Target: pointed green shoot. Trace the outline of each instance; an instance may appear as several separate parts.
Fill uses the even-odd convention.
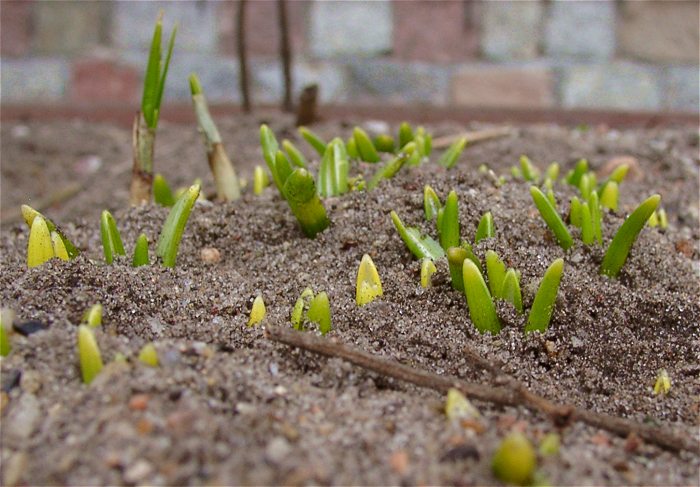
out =
[[[658,225],[658,218],[657,213],[655,210],[650,216],[647,222],[648,226],[651,227],[657,227]]]
[[[272,174],[274,174],[274,163],[276,154],[279,149],[279,145],[273,131],[265,124],[260,125],[260,140],[263,156]]]
[[[573,196],[571,200],[570,205],[569,222],[574,226],[580,229],[582,225],[581,202],[577,196]]]
[[[105,260],[107,264],[112,264],[113,261],[116,255],[126,255],[121,238],[120,234],[116,226],[116,222],[111,214],[108,210],[104,210],[101,215],[101,224],[100,228]]]
[[[311,300],[314,296],[313,292],[310,288],[306,288],[297,300],[292,310],[290,318],[291,323],[296,330],[303,331],[304,329],[304,313],[306,308],[307,310]]]
[[[503,282],[503,286],[499,296],[506,301],[510,302],[521,315],[523,312],[523,306],[518,274],[514,269],[510,268],[506,273]]]
[[[138,360],[142,363],[151,367],[157,367],[159,364],[159,360],[158,356],[157,351],[152,343],[147,343],[149,344],[144,345],[140,351],[138,356]]]
[[[78,353],[83,382],[86,384],[90,384],[103,368],[103,364],[99,348],[91,328],[85,325],[78,326]]]
[[[269,184],[269,178],[267,173],[262,166],[257,165],[254,169],[253,178],[253,191],[255,195],[260,195]]]
[[[54,252],[54,255],[58,258],[64,261],[68,261],[69,259],[68,253],[62,240],[57,232],[51,232],[51,239]]]
[[[548,167],[545,173],[545,178],[549,180],[553,183],[556,182],[559,176],[560,168],[559,164],[556,162],[552,162]]]
[[[564,250],[568,250],[573,244],[573,239],[556,210],[551,204],[545,195],[535,186],[531,186],[530,192],[536,207],[547,225],[553,233],[559,244]]]
[[[365,131],[359,127],[355,127],[353,131],[353,135],[360,158],[366,162],[375,163],[380,161],[380,158],[374,145]]]
[[[465,294],[467,299],[471,321],[480,333],[490,332],[495,335],[500,332],[501,327],[494,303],[481,273],[476,265],[470,259],[465,259],[463,263],[463,277]]]
[[[153,191],[154,201],[162,206],[168,207],[172,207],[176,201],[170,186],[162,175],[158,173],[155,176],[153,182]]]
[[[389,153],[393,153],[395,149],[395,144],[394,139],[391,135],[385,134],[380,134],[375,137],[373,142],[375,147],[377,151],[382,152]]]
[[[155,129],[158,123],[161,102],[170,61],[174,44],[175,37],[177,30],[177,25],[173,28],[167,48],[167,52],[165,60],[162,59],[161,45],[162,31],[162,13],[161,11],[156,23],[153,36],[145,75],[141,109],[145,121],[150,128]]]
[[[438,161],[439,164],[448,169],[452,168],[457,162],[465,147],[467,143],[467,137],[461,137],[452,144],[443,154]]]
[[[665,209],[661,208],[656,213],[658,214],[659,226],[662,229],[666,229],[668,226],[668,218]]]
[[[489,287],[491,295],[495,298],[504,298],[502,293],[503,289],[506,272],[506,266],[497,254],[497,253],[491,250],[487,250],[485,257],[486,267]]]
[[[139,236],[136,241],[132,261],[132,267],[137,267],[149,264],[148,245],[148,239],[146,235],[142,233]]]
[[[275,155],[275,174],[279,181],[281,187],[284,188],[287,178],[292,174],[293,169],[289,161],[284,153],[280,150],[278,150]],[[282,191],[283,197],[287,198],[286,197]]]
[[[475,244],[486,238],[493,238],[495,235],[495,228],[491,212],[486,212],[482,217],[480,221],[476,232],[475,239]]]
[[[425,217],[427,221],[431,221],[436,218],[438,213],[442,206],[441,205],[439,198],[433,189],[433,188],[428,185],[424,186],[424,207]]]
[[[579,182],[578,187],[581,194],[583,200],[587,200],[594,186],[591,178],[592,173],[586,173],[581,176]]]
[[[266,314],[266,307],[263,299],[261,295],[258,295],[254,300],[252,306],[249,317],[248,326],[253,326],[261,322],[265,318]]]
[[[424,289],[432,286],[432,276],[437,270],[437,269],[433,261],[429,258],[424,258],[421,262],[421,285]]]
[[[616,167],[608,177],[600,186],[598,189],[601,196],[609,183],[614,182],[619,186],[624,180],[629,170],[629,164],[623,164]]]
[[[326,150],[326,144],[324,140],[306,127],[299,127],[298,130],[299,133],[310,146],[322,157]]]
[[[536,331],[545,332],[549,326],[553,312],[560,283],[564,268],[564,260],[560,258],[554,261],[545,272],[544,276],[540,284],[528,317],[528,321],[525,327],[525,332],[529,332]]]
[[[37,217],[33,220],[28,241],[27,260],[27,267],[32,268],[41,265],[55,256],[53,244],[49,230],[45,220],[41,217]]]
[[[320,232],[327,228],[330,223],[327,216],[326,211],[318,196],[314,180],[310,173],[304,168],[296,168],[287,179],[283,189],[290,208],[298,221],[304,233],[307,237],[313,238]]]
[[[10,353],[11,349],[11,345],[9,337],[8,329],[11,323],[4,323],[0,314],[0,356],[5,357]]]
[[[590,209],[588,203],[584,202],[581,206],[581,213],[582,221],[581,230],[581,238],[583,243],[587,245],[591,245],[594,240],[594,234],[592,218]]]
[[[399,143],[399,148],[403,148],[409,142],[413,141],[414,137],[413,130],[411,126],[408,122],[402,122],[399,127],[398,133]]]
[[[61,239],[68,255],[70,259],[74,258],[79,254],[79,250],[75,246],[52,221],[28,205],[21,205],[21,211],[23,218],[30,229],[31,229],[35,217],[40,216],[44,221],[48,229],[51,233],[56,232]]]
[[[439,238],[441,246],[445,251],[451,247],[458,247],[460,242],[460,229],[458,207],[458,195],[453,189],[448,195],[446,199],[441,220],[441,225],[439,229]]]
[[[156,247],[156,255],[161,258],[165,267],[174,267],[176,262],[177,254],[180,242],[187,222],[192,209],[199,195],[200,189],[200,185],[196,184],[188,188],[187,191],[180,196],[172,208],[163,225]]]
[[[589,196],[588,201],[589,209],[591,216],[591,218],[595,240],[602,246],[602,214],[598,194],[596,190],[592,190]]]
[[[461,247],[449,247],[446,253],[448,261],[452,288],[458,291],[464,291],[464,287],[463,274],[462,270],[464,261],[470,258],[468,251]]]
[[[356,143],[353,137],[349,137],[346,143],[346,149],[349,157],[353,159],[358,159],[360,158]]]
[[[331,313],[329,299],[326,292],[320,292],[311,300],[307,314],[307,319],[311,322],[317,323],[319,325],[319,329],[322,335],[324,335],[331,331]]]
[[[349,162],[347,153],[342,139],[338,138],[334,138],[327,146],[321,161],[317,178],[318,192],[321,197],[327,197],[338,196],[345,193],[349,190],[348,181]]]
[[[520,160],[519,159],[521,173],[524,179],[529,182],[536,182],[539,178],[539,172],[536,167],[532,164],[531,160],[525,155],[521,155]]]
[[[580,180],[583,175],[588,172],[588,161],[585,159],[580,159],[574,169],[569,172],[566,177],[567,183],[576,187],[579,187]]]
[[[414,154],[415,148],[415,144],[408,143],[399,154],[388,162],[375,173],[372,178],[367,184],[367,189],[371,190],[377,187],[381,181],[390,179],[394,177],[410,158]]]
[[[600,270],[601,274],[613,277],[617,277],[628,256],[630,250],[644,226],[649,218],[659,205],[661,198],[657,193],[640,204],[625,221],[616,233],[605,254]]]
[[[602,192],[600,196],[600,203],[603,207],[613,211],[617,211],[618,207],[619,190],[619,186],[617,182],[613,181],[609,181],[608,183],[604,185]]]
[[[81,323],[93,328],[98,327],[102,324],[103,306],[99,303],[97,303],[86,310],[82,318]]]
[[[419,259],[428,258],[435,260],[446,255],[440,244],[428,236],[422,236],[417,228],[411,227],[405,227],[396,212],[392,210],[391,215],[392,220],[399,234],[407,247],[415,257]]]
[[[371,302],[378,297],[383,295],[381,280],[377,270],[371,258],[368,254],[364,254],[359,267],[356,282],[356,301],[357,305],[362,306]]]
[[[308,166],[308,162],[303,154],[292,142],[285,138],[282,142],[282,146],[288,157],[291,163],[298,167],[306,168]]]

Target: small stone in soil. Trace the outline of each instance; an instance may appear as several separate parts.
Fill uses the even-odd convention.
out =
[[[460,445],[453,448],[444,453],[440,459],[440,463],[450,462],[454,462],[471,458],[478,461],[480,459],[480,455],[477,449],[472,445]]]
[[[201,259],[204,263],[211,264],[217,263],[221,260],[221,256],[220,252],[217,248],[211,247],[205,247],[200,250],[200,255]]]
[[[13,326],[14,331],[24,336],[28,336],[35,333],[48,329],[48,325],[41,322],[37,320],[31,320],[21,323],[14,323]]]
[[[22,373],[19,369],[12,369],[2,374],[1,385],[0,390],[3,392],[8,392],[19,385]]]
[[[292,449],[290,444],[285,438],[281,437],[274,437],[268,444],[265,451],[266,456],[271,462],[276,463],[280,463],[291,453]]]

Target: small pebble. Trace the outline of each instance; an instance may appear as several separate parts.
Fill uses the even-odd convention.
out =
[[[146,394],[136,394],[130,398],[128,407],[132,410],[136,410],[141,411],[147,409],[148,405],[149,396]]]
[[[472,445],[459,445],[451,449],[444,453],[440,459],[440,463],[450,462],[454,462],[471,458],[478,461],[480,459],[480,455],[477,449]]]
[[[0,390],[3,392],[8,392],[19,385],[22,373],[20,369],[12,369],[3,373],[1,379],[1,385]]]
[[[205,247],[200,250],[200,255],[201,259],[204,263],[211,264],[218,263],[221,259],[220,251],[216,248],[212,247]]]
[[[10,487],[14,486],[20,483],[23,475],[26,470],[28,462],[28,457],[26,453],[22,452],[18,452],[11,456],[3,468],[3,485]]]
[[[390,458],[390,464],[392,469],[398,474],[402,476],[406,474],[409,464],[409,460],[408,455],[404,450],[400,450],[393,453]]]
[[[13,401],[12,407],[3,423],[3,438],[13,438],[17,440],[23,440],[29,438],[33,433],[37,427],[41,418],[41,413],[38,400],[34,394],[24,393],[17,401]]]
[[[20,387],[23,392],[31,393],[35,393],[41,388],[42,384],[41,380],[41,376],[38,372],[31,370],[27,370],[22,373],[20,381]]]
[[[150,463],[145,460],[139,460],[125,470],[123,478],[125,483],[133,484],[138,483],[146,478],[153,470],[153,468]]]
[[[41,322],[37,320],[31,320],[21,323],[13,323],[13,329],[18,333],[24,336],[28,336],[30,335],[47,329],[48,325]]]
[[[288,441],[282,437],[274,437],[268,444],[266,448],[265,453],[267,459],[274,463],[281,463],[286,457],[290,455],[292,448]]]

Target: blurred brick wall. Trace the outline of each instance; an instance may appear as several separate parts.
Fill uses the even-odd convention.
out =
[[[322,101],[338,103],[382,103],[515,108],[585,108],[598,109],[698,111],[699,1],[641,1],[633,0],[567,1],[545,0],[519,1],[340,1],[294,0],[287,2],[293,48],[295,92],[308,82],[320,82]],[[1,30],[2,102],[104,102],[137,103],[153,24],[159,9],[164,9],[166,36],[176,20],[180,25],[166,92],[167,100],[189,100],[187,74],[196,70],[211,101],[239,102],[235,31],[236,1],[130,2],[3,0],[0,4]],[[281,96],[282,77],[277,55],[279,39],[275,0],[249,0],[247,14],[252,87],[255,103],[276,103]]]

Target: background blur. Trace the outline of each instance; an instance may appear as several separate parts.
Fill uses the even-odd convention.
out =
[[[699,1],[691,1],[457,1],[339,1],[300,0],[287,2],[293,53],[295,94],[308,82],[318,81],[322,102],[372,104],[425,104],[448,107],[531,108],[566,108],[698,112]],[[164,38],[177,20],[180,24],[165,99],[189,101],[188,73],[196,70],[211,102],[239,102],[236,51],[236,2],[190,1],[181,2],[13,1],[0,1],[1,30],[2,103],[138,103],[150,36],[159,9],[164,9]],[[278,57],[279,41],[276,1],[249,0],[247,4],[247,38],[253,103],[279,103],[282,90],[282,76]]]

